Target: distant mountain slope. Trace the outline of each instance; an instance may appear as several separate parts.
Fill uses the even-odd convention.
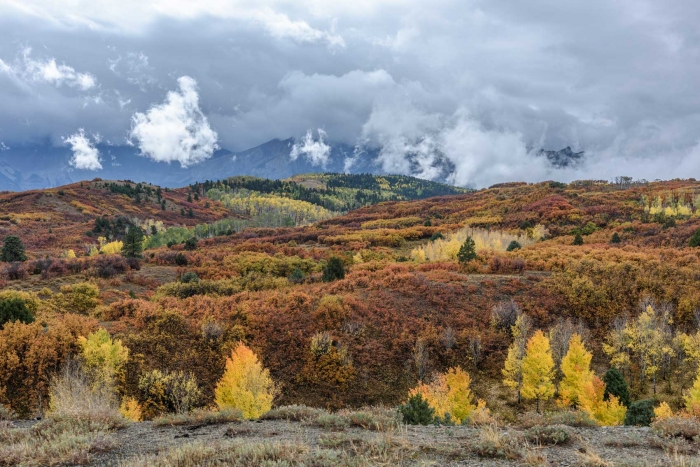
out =
[[[139,155],[138,149],[131,146],[98,145],[103,169],[94,171],[74,169],[70,164],[72,153],[69,147],[56,147],[47,143],[15,146],[0,153],[0,190],[18,191],[56,187],[96,177],[119,180],[125,179],[168,187],[179,187],[207,180],[216,180],[239,175],[247,175],[271,179],[282,179],[305,173],[315,172],[352,173],[357,174],[366,173],[387,175],[379,161],[379,149],[367,149],[357,154],[351,145],[331,143],[326,165],[314,165],[303,155],[293,160],[290,156],[295,140],[291,138],[284,140],[274,139],[256,147],[235,153],[225,149],[215,152],[212,158],[194,166],[183,168],[177,163],[161,163]],[[569,147],[559,151],[540,151],[553,167],[562,167],[578,163],[583,159],[583,153],[573,153]],[[440,159],[438,163],[443,182],[453,169],[448,160]]]

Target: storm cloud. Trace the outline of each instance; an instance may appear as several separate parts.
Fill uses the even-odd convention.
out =
[[[192,165],[209,156],[214,145],[237,151],[277,138],[296,137],[297,157],[311,157],[323,166],[323,146],[337,142],[378,150],[384,170],[430,178],[441,176],[438,161],[449,161],[449,180],[461,185],[480,186],[515,180],[610,178],[620,174],[647,179],[700,176],[700,4],[691,0],[554,1],[460,0],[364,0],[329,2],[317,0],[224,0],[217,2],[160,1],[100,1],[0,0],[0,148],[48,139],[58,146],[67,135],[100,134],[107,144],[124,145],[129,138],[153,159]],[[183,138],[156,126],[153,112],[172,108],[171,97],[196,97],[196,107],[189,107],[197,126]],[[566,147],[586,151],[586,161],[574,168],[553,169],[537,151]],[[184,76],[198,83],[193,95],[181,82]],[[305,136],[310,128],[324,130],[323,139]],[[181,142],[194,135],[194,144],[182,150]]]

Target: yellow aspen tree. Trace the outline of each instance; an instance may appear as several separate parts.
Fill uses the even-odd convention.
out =
[[[551,398],[555,392],[555,387],[552,380],[553,376],[554,364],[548,339],[540,329],[527,342],[526,352],[522,362],[522,395],[525,399],[536,400],[536,410],[539,412],[540,401],[545,401]]]
[[[667,402],[662,402],[659,406],[654,409],[654,419],[659,420],[672,417],[674,415],[672,410]]]
[[[560,405],[565,406],[571,405],[576,406],[578,403],[578,395],[586,384],[587,384],[593,379],[593,373],[590,369],[590,363],[593,355],[587,351],[579,335],[575,333],[570,339],[568,351],[561,361],[561,369],[563,377],[559,387]]]
[[[409,397],[419,394],[425,399],[429,406],[433,408],[437,416],[444,418],[449,413],[452,418],[457,422],[461,423],[472,414],[477,407],[473,402],[473,395],[470,388],[471,380],[470,375],[458,367],[454,368],[450,368],[446,373],[436,375],[429,384],[421,383],[409,392]]]
[[[122,344],[120,340],[112,340],[107,330],[103,328],[101,328],[92,333],[86,338],[82,336],[78,337],[78,342],[81,348],[81,356],[87,369],[91,372],[103,382],[112,382],[113,378],[118,375],[121,371],[128,358],[129,350]]]
[[[515,323],[511,328],[511,332],[514,340],[509,349],[502,373],[504,378],[503,383],[510,388],[516,390],[519,404],[521,401],[521,393],[523,381],[522,376],[522,361],[525,354],[527,339],[531,329],[531,323],[528,315],[520,314],[517,318]]]
[[[700,416],[700,371],[698,371],[698,374],[691,389],[690,389],[688,394],[685,398],[686,406],[686,410],[691,414],[695,416]]]
[[[240,342],[227,360],[225,372],[215,388],[215,401],[220,409],[240,409],[246,419],[255,419],[271,409],[277,388],[269,374],[269,370],[264,369],[255,353]]]
[[[609,395],[608,401],[604,400],[605,387],[605,383],[596,376],[594,376],[582,389],[578,396],[579,400],[579,407],[590,415],[599,424],[605,426],[612,426],[621,425],[624,421],[627,408],[619,402],[617,396]]]

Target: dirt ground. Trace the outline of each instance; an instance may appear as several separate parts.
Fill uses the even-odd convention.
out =
[[[98,466],[128,466],[134,461],[192,443],[210,444],[243,441],[247,443],[289,443],[306,446],[310,449],[352,449],[363,444],[379,441],[405,453],[396,465],[475,466],[546,465],[556,466],[605,465],[623,466],[694,465],[691,458],[680,459],[659,446],[658,439],[648,428],[621,427],[599,428],[570,428],[573,438],[563,446],[527,446],[528,457],[513,460],[486,458],[476,455],[469,447],[479,436],[479,428],[463,427],[407,426],[388,432],[376,432],[355,428],[348,428],[337,431],[305,425],[299,422],[277,421],[245,422],[206,426],[155,427],[151,422],[135,423],[122,430],[110,434],[109,439],[114,447],[110,451],[92,456],[89,465]]]

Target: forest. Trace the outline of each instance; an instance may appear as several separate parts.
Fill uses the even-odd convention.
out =
[[[122,418],[134,420],[159,420],[204,411],[240,410],[245,419],[257,419],[289,406],[324,409],[332,414],[368,406],[394,407],[405,423],[449,425],[515,424],[528,420],[574,420],[594,426],[649,425],[681,437],[691,447],[698,443],[684,434],[700,427],[700,187],[695,179],[628,183],[592,181],[503,184],[468,193],[403,178],[320,174],[282,182],[240,177],[173,190],[121,182],[92,181],[38,192],[0,194],[2,253],[0,284],[0,405],[22,419],[55,411],[69,370],[84,375],[93,387],[106,388]],[[254,221],[267,213],[290,221]]]

